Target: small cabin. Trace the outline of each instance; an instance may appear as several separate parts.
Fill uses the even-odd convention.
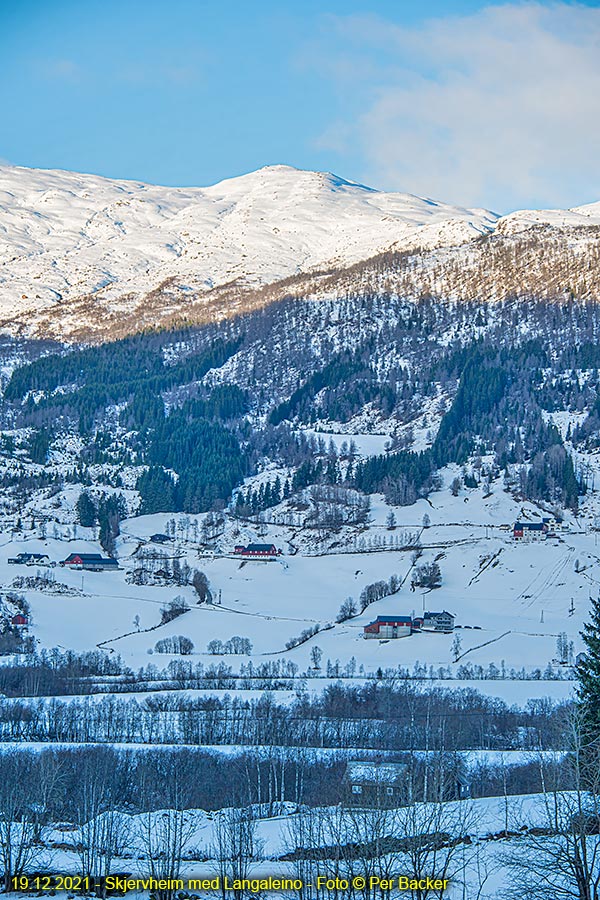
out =
[[[407,802],[409,795],[409,769],[406,763],[348,762],[345,778],[347,805],[364,807],[399,806]]]
[[[21,614],[15,614],[11,619],[11,624],[15,626],[20,626],[20,627],[28,625],[28,618]]]
[[[161,544],[167,543],[172,541],[173,539],[169,536],[165,534],[159,533],[155,533],[150,536],[150,541],[154,543]]]

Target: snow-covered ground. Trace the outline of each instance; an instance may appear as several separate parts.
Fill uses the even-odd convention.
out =
[[[464,209],[407,194],[380,192],[327,173],[303,171],[287,166],[272,166],[204,188],[171,188],[72,173],[0,166],[0,318],[7,328],[24,314],[29,327],[37,314],[64,316],[65,333],[82,325],[73,316],[69,327],[65,305],[90,295],[108,312],[132,311],[146,293],[169,281],[178,303],[184,306],[218,286],[241,280],[263,284],[317,268],[352,264],[387,249],[459,245],[493,229],[498,216],[485,210]]]
[[[492,663],[499,679],[514,669],[538,679],[556,656],[557,637],[564,632],[576,653],[581,649],[579,634],[600,581],[600,551],[585,512],[576,520],[568,517],[557,537],[537,542],[516,542],[509,527],[519,515],[538,521],[542,512],[531,504],[518,505],[497,480],[489,497],[481,489],[462,490],[455,498],[447,487],[456,469],[446,469],[443,488],[410,507],[395,508],[396,528],[385,527],[390,509],[381,497],[374,497],[367,526],[345,526],[338,535],[323,535],[319,530],[227,520],[212,552],[180,537],[162,550],[206,573],[216,603],[198,605],[192,588],[173,585],[134,585],[129,575],[140,563],[135,553],[154,532],[165,532],[169,515],[156,515],[123,521],[117,549],[121,570],[114,572],[80,572],[58,566],[51,571],[70,591],[61,595],[57,590],[25,590],[33,615],[31,630],[41,646],[86,650],[100,646],[118,651],[129,666],[166,665],[173,655],[153,653],[157,639],[182,634],[194,641],[190,661],[216,662],[221,658],[236,669],[249,658],[241,655],[214,656],[207,653],[208,642],[238,635],[251,640],[253,662],[290,658],[304,671],[311,666],[310,652],[316,644],[323,652],[323,669],[328,658],[342,669],[353,659],[356,676],[399,665],[412,672],[422,666],[430,677],[467,679],[485,674]],[[99,552],[90,530],[78,528],[81,540],[6,534],[0,540],[0,584],[9,590],[17,576],[35,574],[31,568],[7,565],[7,558],[22,552],[44,552],[57,562],[74,550]],[[457,627],[453,635],[424,633],[391,641],[364,640],[362,628],[380,614],[418,614],[425,608],[453,612]],[[358,604],[365,586],[394,576],[403,583],[399,591],[370,605],[364,612],[342,624],[335,623],[340,606],[349,596]],[[442,586],[435,591],[411,590],[415,548],[402,549],[405,537],[419,534],[423,553],[417,564],[437,560],[442,572]],[[274,543],[284,551],[276,561],[240,561],[231,554],[236,543],[254,541]],[[493,681],[484,687],[507,697],[541,696],[541,685],[531,681]],[[161,608],[178,594],[186,598],[191,608],[186,614],[157,629]],[[317,624],[322,631],[296,648],[286,651],[286,643]],[[570,686],[551,681],[548,692],[555,697],[568,697]],[[568,677],[567,667],[553,666],[558,677]],[[593,507],[594,493],[584,502]]]
[[[457,848],[450,850],[449,883],[443,895],[451,900],[469,897],[497,898],[508,885],[508,861],[525,860],[528,850],[526,830],[548,828],[548,799],[539,794],[518,796],[494,797],[448,803],[442,812],[427,804],[379,815],[375,828],[384,828],[391,837],[404,837],[403,824],[415,827],[421,821],[426,831],[435,830],[435,826],[460,839]],[[189,878],[217,878],[222,870],[216,860],[220,823],[226,822],[229,811],[188,810],[177,821],[169,808],[140,815],[119,814],[116,825],[122,838],[111,869],[135,878],[148,878],[148,858],[153,846],[175,821],[182,834],[183,860],[179,875],[186,885]],[[252,856],[246,860],[248,878],[293,878],[307,875],[309,870],[305,865],[300,873],[295,864],[282,858],[299,845],[296,831],[299,815],[293,804],[277,804],[275,815],[266,808],[254,808],[255,819]],[[75,847],[79,841],[86,843],[93,832],[89,826],[80,830],[69,823],[60,823],[43,829],[38,853],[43,853],[47,871],[79,872],[80,859]],[[324,846],[337,846],[369,834],[373,817],[356,811],[345,813],[339,809],[322,808],[312,812],[320,822],[320,835]],[[411,856],[395,849],[389,856],[380,858],[381,875],[411,875]],[[421,864],[432,869],[427,875],[437,877],[445,861],[447,849],[443,846],[422,855]],[[101,814],[107,821],[95,820],[98,834],[108,828],[108,814]],[[535,845],[536,853],[542,854],[545,838],[538,833]],[[364,874],[359,859],[354,862],[353,876]],[[318,866],[319,874],[329,872],[325,858]],[[569,804],[570,796],[559,794],[559,802]],[[394,890],[391,896],[405,896]],[[290,890],[283,896],[295,896]],[[367,870],[377,875],[377,868]],[[344,875],[343,862],[339,874]]]
[[[239,521],[225,513],[208,546],[199,546],[203,517],[163,514],[125,519],[117,542],[118,572],[91,572],[39,566],[39,574],[52,573],[56,584],[20,589],[32,608],[31,632],[42,648],[115,651],[134,669],[153,663],[161,671],[172,659],[207,665],[223,661],[237,672],[242,665],[290,660],[301,677],[273,693],[277,703],[293,704],[299,690],[315,697],[342,674],[349,684],[362,685],[380,670],[411,676],[411,686],[446,691],[469,689],[520,707],[543,697],[559,704],[573,697],[572,668],[556,662],[558,635],[565,635],[575,655],[581,648],[580,632],[600,583],[600,553],[595,525],[600,505],[596,491],[587,494],[577,517],[567,514],[562,528],[546,540],[514,541],[511,524],[519,518],[537,522],[548,511],[515,500],[498,477],[487,494],[484,488],[462,489],[454,497],[449,487],[460,470],[451,465],[442,472],[442,488],[409,507],[390,507],[379,494],[372,497],[367,523],[345,526],[337,532],[287,523],[293,511],[287,500],[265,516],[280,524]],[[437,830],[451,833],[454,821],[467,818],[469,839],[461,847],[461,864],[444,895],[451,900],[472,896],[497,900],[506,886],[506,860],[526,851],[526,830],[546,823],[543,797],[526,795],[449,803]],[[73,551],[101,552],[94,530],[73,525],[73,507],[78,488],[69,485],[61,495],[33,497],[23,509],[23,531],[4,530],[0,536],[0,592],[13,591],[15,579],[37,575],[38,567],[9,565],[7,560],[21,552],[46,553],[56,564]],[[249,869],[252,876],[293,876],[294,863],[279,858],[289,850],[298,810],[283,804],[274,816],[262,809],[256,827],[255,853]],[[131,573],[140,566],[139,550],[152,549],[206,573],[216,603],[198,605],[192,586],[132,584]],[[380,614],[417,614],[424,609],[449,610],[457,616],[455,634],[422,633],[393,641],[365,640],[362,628]],[[182,877],[214,876],[217,813],[188,809]],[[170,814],[157,809],[148,815],[122,815],[119,826],[127,838],[111,869],[148,877],[148,834]],[[43,829],[43,866],[49,870],[76,872],[80,865],[77,828],[66,822]],[[463,753],[466,770],[476,774],[481,766],[505,769],[561,759],[562,751],[470,750]],[[341,625],[335,621],[341,604],[351,595],[358,605],[364,587],[396,576],[402,586]],[[158,673],[153,698],[185,693],[187,698],[236,696],[239,700],[257,700],[259,690],[161,689]],[[415,565],[434,561],[442,568],[442,586],[434,591],[410,590]],[[284,552],[274,561],[242,561],[232,553],[237,543],[273,543]],[[208,643],[236,635],[248,638],[253,647],[250,655],[208,654]],[[382,752],[320,748],[314,752],[319,760],[382,759]],[[179,634],[191,639],[195,649],[187,656],[155,652],[156,641]],[[380,452],[389,435],[357,434],[357,452],[363,456]],[[177,594],[188,600],[190,611],[161,626],[161,611]],[[233,765],[242,747],[204,745],[197,750],[214,753],[221,764]],[[179,751],[181,744],[115,744],[136,752]],[[44,750],[49,744],[6,741],[0,751]],[[321,631],[289,651],[285,644],[316,624]],[[59,522],[41,534],[40,516],[53,509]],[[151,684],[130,685],[138,703],[149,697]],[[164,544],[151,543],[151,534],[174,532],[174,539]],[[311,652],[317,646],[322,652],[321,670],[315,670]],[[256,756],[279,749],[255,746]],[[336,444],[352,437],[335,431]],[[422,556],[414,559],[416,535]],[[34,515],[38,523],[32,531],[28,520]],[[396,824],[391,833],[409,833]],[[274,475],[267,469],[255,481]],[[398,810],[398,823],[409,812]],[[82,699],[62,696],[63,703]],[[110,678],[101,686],[111,692]],[[106,696],[92,695],[91,704]]]

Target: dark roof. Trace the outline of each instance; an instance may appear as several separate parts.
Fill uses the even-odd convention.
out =
[[[79,558],[83,564],[93,565],[93,564],[105,566],[118,566],[118,560],[110,557],[102,557],[101,554],[93,553],[80,553],[74,552],[67,557],[64,562],[67,563]]]
[[[538,523],[526,522],[516,522],[514,526],[515,530],[521,529],[522,530],[526,529],[529,530],[539,531],[543,531],[546,523],[542,522]]]
[[[423,618],[445,615],[455,618],[454,614],[451,613],[445,610],[441,611],[428,611],[423,614]]]
[[[99,561],[104,558],[98,553],[92,553],[72,552],[66,559],[66,561],[76,558],[79,558],[83,561]]]
[[[247,545],[246,550],[247,551],[264,552],[268,552],[276,549],[274,544],[260,544],[252,543]]]
[[[150,540],[154,542],[165,542],[173,540],[171,537],[165,534],[159,533],[155,533],[150,536]]]
[[[383,623],[387,622],[404,621],[412,621],[411,615],[380,615],[373,621]]]

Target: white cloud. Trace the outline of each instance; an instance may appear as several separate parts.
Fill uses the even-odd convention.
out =
[[[329,126],[319,142],[342,154],[361,152],[364,163],[362,176],[376,184],[473,205],[487,205],[501,210],[528,205],[570,205],[600,199],[600,9],[565,3],[547,5],[530,3],[487,7],[472,15],[433,19],[407,29],[373,17],[348,17],[335,19],[336,51],[323,73],[345,90],[360,92],[362,107]],[[355,58],[354,72],[346,63]]]

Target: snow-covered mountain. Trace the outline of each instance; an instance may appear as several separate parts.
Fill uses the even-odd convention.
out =
[[[205,320],[266,303],[290,288],[308,297],[321,287],[319,272],[338,273],[355,264],[390,251],[415,251],[409,266],[414,285],[409,292],[460,298],[451,274],[473,268],[473,252],[486,236],[508,241],[543,225],[553,236],[600,225],[600,203],[569,210],[520,211],[501,218],[487,210],[462,208],[404,193],[386,193],[325,173],[303,171],[287,166],[272,166],[204,188],[171,188],[73,173],[0,166],[0,330],[71,339],[112,337],[161,322]],[[502,297],[504,289],[493,272],[492,285],[485,285],[486,300]],[[431,272],[438,264],[451,266],[432,282]],[[265,286],[278,285],[275,293],[265,293]],[[489,264],[484,260],[482,271],[489,277]],[[468,293],[481,293],[478,283]]]
[[[557,228],[570,228],[600,226],[600,201],[564,210],[559,209],[539,210],[520,210],[503,217],[498,221],[496,229],[499,233],[512,234],[525,230],[533,226],[549,226]]]
[[[7,327],[13,319],[30,325],[42,315],[52,321],[55,332],[66,306],[87,296],[108,313],[125,297],[129,308],[167,279],[178,279],[178,301],[192,300],[216,287],[235,282],[261,285],[317,268],[348,265],[392,247],[402,249],[462,244],[492,229],[498,217],[486,210],[460,208],[407,194],[380,192],[329,174],[297,170],[287,166],[273,166],[205,188],[171,188],[58,171],[46,171],[0,166],[0,318]]]

